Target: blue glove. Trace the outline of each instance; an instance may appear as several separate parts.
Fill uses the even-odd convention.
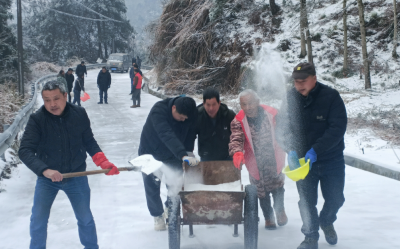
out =
[[[312,163],[313,163],[317,161],[317,155],[313,148],[312,148],[306,153],[305,157],[305,161],[307,162],[309,158],[310,162],[310,171],[312,167]]]

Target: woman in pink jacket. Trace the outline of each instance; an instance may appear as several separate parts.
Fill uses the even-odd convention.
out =
[[[239,94],[241,110],[236,116],[231,123],[231,133],[229,148],[235,167],[241,170],[241,165],[245,164],[249,172],[250,180],[251,184],[257,186],[258,196],[265,220],[265,229],[276,229],[274,210],[277,217],[277,222],[279,226],[285,225],[288,220],[284,207],[284,181],[285,177],[281,172],[283,168],[285,160],[285,153],[278,145],[275,139],[275,117],[277,110],[269,106],[264,105],[260,105],[260,100],[256,92],[248,89]],[[274,200],[273,209],[271,206],[270,193]]]

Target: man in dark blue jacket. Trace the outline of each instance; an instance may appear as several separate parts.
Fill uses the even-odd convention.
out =
[[[166,205],[169,209],[176,200],[176,196],[181,188],[181,179],[183,170],[182,165],[183,161],[187,162],[191,167],[197,165],[199,161],[196,158],[188,156],[193,152],[194,146],[197,114],[196,103],[192,98],[186,97],[178,97],[174,98],[169,98],[158,102],[152,107],[142,131],[138,153],[139,155],[150,154],[157,160],[163,162],[166,167],[163,170],[167,185],[169,188],[169,196]],[[150,213],[154,218],[155,226],[155,230],[165,230],[164,211],[162,201],[160,197],[160,180],[153,174],[148,175],[143,174],[144,185],[146,194],[147,205]],[[179,190],[174,194],[174,188]]]
[[[102,69],[99,73],[97,79],[97,85],[99,89],[100,101],[99,100],[98,104],[103,104],[103,94],[104,96],[104,103],[107,104],[108,104],[107,98],[108,100],[108,94],[107,92],[110,87],[111,83],[111,75],[107,69],[106,67],[102,67]]]
[[[337,243],[337,235],[333,225],[337,218],[336,214],[345,201],[344,195],[345,169],[343,152],[344,148],[344,136],[347,124],[347,116],[344,103],[337,91],[317,81],[314,65],[307,63],[301,63],[294,68],[292,76],[294,80],[294,88],[287,93],[287,106],[280,112],[288,115],[278,117],[278,127],[287,127],[280,136],[287,152],[295,150],[300,158],[305,157],[306,161],[310,159],[310,170],[306,178],[297,182],[297,186],[300,198],[299,207],[303,222],[302,231],[305,236],[304,240],[297,249],[318,249],[319,227],[323,230],[327,242],[332,245]],[[318,186],[320,182],[321,189],[325,202],[319,216],[317,208]]]
[[[107,175],[119,174],[119,172],[115,165],[109,162],[95,140],[90,125],[90,121],[84,108],[67,103],[67,93],[64,85],[54,81],[50,81],[43,86],[42,93],[44,104],[38,111],[30,116],[21,143],[19,151],[19,156],[23,163],[38,176],[34,196],[34,200],[30,225],[30,232],[31,238],[30,249],[46,248],[47,226],[51,207],[59,190],[64,191],[69,198],[78,222],[80,241],[85,248],[98,248],[96,230],[90,207],[90,190],[87,177],[80,177],[63,179],[63,173],[80,172],[86,170],[86,162],[87,152],[91,156],[96,165],[104,169],[111,169]]]

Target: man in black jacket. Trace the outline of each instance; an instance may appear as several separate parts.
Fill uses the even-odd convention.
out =
[[[94,138],[90,125],[90,121],[85,110],[80,107],[67,103],[67,95],[65,87],[56,81],[50,81],[43,86],[42,93],[44,104],[38,111],[30,116],[21,143],[19,151],[19,156],[23,163],[38,176],[34,196],[34,200],[30,225],[30,232],[31,238],[30,249],[46,248],[47,226],[52,204],[59,190],[64,191],[69,198],[78,222],[80,241],[85,248],[98,248],[95,224],[90,209],[90,190],[87,177],[80,177],[64,179],[62,173],[80,172],[86,170],[86,162],[87,152],[91,156],[96,165],[104,169],[111,169],[107,175],[119,174],[118,169],[107,159]]]
[[[203,93],[203,103],[197,107],[198,111],[198,115],[196,133],[198,136],[198,151],[202,161],[231,160],[229,153],[229,145],[231,132],[230,125],[236,114],[225,105],[221,103],[219,92],[213,88],[207,88]]]
[[[104,65],[100,71],[98,75],[97,81],[97,85],[99,89],[100,101],[98,104],[103,104],[103,94],[104,96],[104,103],[108,105],[107,98],[108,100],[108,96],[107,92],[109,87],[110,89],[111,81],[111,75]]]
[[[81,61],[81,64],[77,65],[75,74],[80,77],[81,75],[86,74],[86,78],[87,76],[87,70],[85,64],[85,62],[83,61]],[[82,78],[83,80],[84,82],[84,78]]]
[[[68,102],[71,103],[71,94],[70,94],[73,88],[73,84],[75,77],[74,79],[73,70],[72,68],[69,68],[66,74],[65,73],[65,77],[67,82],[68,90],[67,88],[68,98]]]
[[[182,165],[183,161],[187,162],[190,166],[194,166],[198,164],[198,159],[188,156],[193,152],[195,137],[195,124],[197,117],[196,103],[192,98],[186,97],[178,97],[174,98],[169,98],[158,102],[152,107],[142,131],[138,153],[139,155],[150,154],[157,160],[163,162],[166,167],[163,170],[169,190],[169,196],[166,203],[167,208],[177,207],[172,203],[180,203],[176,196],[181,188],[182,174]],[[163,205],[160,196],[160,180],[153,174],[148,175],[143,174],[144,185],[146,194],[147,205],[150,213],[154,218],[155,226],[155,230],[165,230],[166,228],[163,214],[164,212]],[[173,191],[177,189],[176,193]]]
[[[321,83],[317,82],[315,69],[313,65],[308,63],[301,63],[294,68],[292,75],[295,87],[287,93],[287,106],[282,108],[282,112],[288,115],[278,117],[277,127],[286,127],[279,136],[283,141],[286,151],[296,151],[300,158],[305,157],[306,161],[310,159],[310,170],[305,179],[297,182],[298,191],[300,198],[299,207],[303,223],[301,230],[306,237],[297,249],[318,249],[319,227],[323,230],[327,242],[332,245],[337,243],[337,236],[333,224],[337,218],[336,214],[345,201],[344,195],[345,169],[343,152],[344,148],[344,136],[347,124],[347,116],[344,103],[337,91]],[[317,208],[318,186],[320,182],[321,189],[325,202],[319,216]]]

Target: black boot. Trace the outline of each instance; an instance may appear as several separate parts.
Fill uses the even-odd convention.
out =
[[[103,102],[99,102],[96,104],[103,104]]]
[[[336,232],[333,225],[329,225],[327,226],[321,226],[321,228],[323,231],[324,232],[326,241],[331,245],[336,245],[338,240]]]
[[[296,248],[299,249],[318,249],[318,240],[310,238],[308,238],[306,237],[304,241]]]

